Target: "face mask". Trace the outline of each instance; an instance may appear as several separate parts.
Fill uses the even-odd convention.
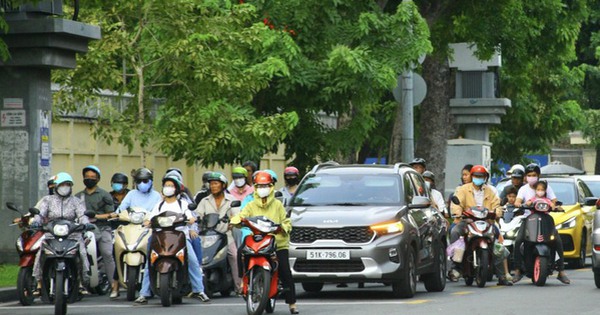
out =
[[[544,197],[546,193],[543,191],[536,191],[536,195],[541,198]]]
[[[534,176],[527,176],[527,182],[529,185],[533,185],[537,183],[538,181],[538,177]]]
[[[240,187],[240,188],[244,186],[245,184],[245,178],[236,178],[238,179],[234,179],[234,183],[236,187]]]
[[[56,189],[57,194],[63,197],[68,197],[71,193],[71,187],[67,185],[63,186],[61,186]]]
[[[427,181],[425,181],[426,186],[429,188],[431,188],[431,183]]]
[[[472,180],[473,184],[477,186],[481,186],[485,183],[485,179],[481,178],[473,178]]]
[[[113,190],[116,192],[121,192],[119,191],[123,190],[123,184],[119,183],[114,183],[111,185]]]
[[[171,187],[165,186],[167,187],[163,187],[163,195],[167,197],[170,197],[174,195],[176,190],[175,187]]]
[[[99,181],[95,179],[91,179],[87,178],[83,180],[85,186],[89,189],[90,189],[96,186],[98,182]]]
[[[257,193],[260,198],[265,198],[269,196],[270,192],[271,189],[267,187],[268,188],[259,188],[257,189]]]
[[[286,185],[290,186],[294,186],[298,184],[299,180],[299,179],[295,177],[293,178],[285,178]]]
[[[149,183],[139,182],[141,183],[137,184],[137,188],[140,192],[145,193],[147,193],[150,189],[152,186],[152,180],[151,180],[147,182]]]

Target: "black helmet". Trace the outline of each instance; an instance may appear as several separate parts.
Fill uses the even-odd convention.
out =
[[[512,172],[511,177],[512,178],[524,178],[525,172],[523,170],[519,169],[516,169]]]
[[[126,174],[122,173],[116,173],[112,176],[111,180],[111,184],[114,183],[121,183],[127,185],[128,183],[128,177]]]
[[[415,158],[409,163],[412,167],[412,165],[419,164],[424,166],[425,168],[426,164],[426,160],[422,158]]]
[[[135,180],[142,180],[146,179],[153,180],[153,174],[149,169],[145,168],[140,168],[137,170],[136,171],[134,176]]]
[[[212,171],[207,171],[203,173],[202,178],[202,182],[206,183],[206,181],[207,183],[209,178],[212,173]]]
[[[433,172],[429,171],[424,171],[422,175],[424,178],[428,178],[435,182],[435,176]]]
[[[525,168],[525,174],[532,172],[536,172],[539,176],[541,172],[539,165],[534,163],[530,163],[532,164],[528,164]]]

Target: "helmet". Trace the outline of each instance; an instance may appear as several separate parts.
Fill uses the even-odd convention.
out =
[[[235,167],[232,171],[232,176],[234,179],[237,178],[244,178],[248,176],[248,171],[243,167]]]
[[[507,171],[507,175],[511,175],[516,170],[520,170],[524,172],[525,170],[524,166],[520,164],[515,164]]]
[[[228,180],[224,174],[217,172],[211,172],[207,180],[208,182],[215,181],[221,181],[225,186],[228,184]]]
[[[532,172],[536,172],[539,176],[541,172],[539,165],[538,165],[534,163],[530,163],[532,164],[528,164],[525,168],[525,174]]]
[[[182,174],[178,172],[175,170],[171,170],[166,173],[163,178],[169,177],[173,177],[177,179],[180,183],[183,183],[183,179]]]
[[[175,194],[178,195],[181,193],[182,188],[182,184],[176,177],[172,176],[166,176],[162,179],[162,180],[163,187],[166,181],[170,181],[174,183],[175,187]]]
[[[518,169],[514,169],[511,174],[511,178],[523,178],[525,174],[524,170]]]
[[[411,166],[416,164],[420,164],[424,166],[426,166],[426,160],[422,158],[415,158],[409,163]]]
[[[82,175],[86,175],[84,174],[88,171],[92,171],[94,172],[98,175],[98,179],[100,179],[101,175],[99,168],[93,165],[89,165],[85,167],[84,167],[82,171]]]
[[[172,168],[168,168],[166,172],[167,173],[169,173],[173,171],[177,172],[180,175],[182,175],[182,173],[181,169],[174,167],[170,167]]]
[[[276,183],[278,180],[277,174],[272,170],[271,169],[267,169],[263,171],[269,173],[269,176],[270,174],[273,182],[274,183]]]
[[[433,172],[429,171],[424,171],[422,175],[424,178],[428,178],[435,182],[435,176]]]
[[[489,174],[486,168],[482,165],[475,165],[472,167],[470,172],[472,176],[481,176],[488,177],[489,175]]]
[[[145,168],[140,168],[135,172],[134,176],[135,180],[142,180],[147,179],[152,180],[153,178],[153,174],[149,169]]]
[[[111,179],[111,183],[121,183],[127,185],[128,183],[128,177],[126,174],[122,173],[115,173],[112,177]]]
[[[290,167],[286,167],[284,171],[284,175],[299,175],[299,171],[296,167],[292,166],[288,166]]]
[[[213,172],[209,171],[207,171],[203,173],[202,177],[202,181],[204,182],[208,182],[208,180],[210,176]]]
[[[273,183],[273,179],[271,175],[271,174],[266,171],[261,171],[256,173],[254,180],[254,184],[260,185],[261,184],[271,184]]]
[[[58,186],[64,183],[71,183],[69,184],[73,185],[73,180],[70,174],[69,174],[65,172],[61,172],[56,175],[56,180],[54,181],[56,185],[57,186]]]

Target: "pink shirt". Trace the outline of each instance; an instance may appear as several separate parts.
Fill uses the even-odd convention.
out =
[[[242,187],[241,192],[239,187],[233,187],[230,191],[229,189],[229,194],[237,200],[242,201],[243,201],[245,197],[255,192],[253,187],[246,184],[246,185]]]

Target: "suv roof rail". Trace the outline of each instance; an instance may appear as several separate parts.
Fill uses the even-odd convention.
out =
[[[329,161],[315,165],[311,170],[310,172],[313,173],[315,173],[320,169],[324,167],[333,166],[340,166],[340,164],[334,161],[331,160]]]
[[[399,162],[394,164],[394,171],[395,173],[399,171],[400,167],[406,166],[407,167],[411,167],[410,164],[402,162]]]

